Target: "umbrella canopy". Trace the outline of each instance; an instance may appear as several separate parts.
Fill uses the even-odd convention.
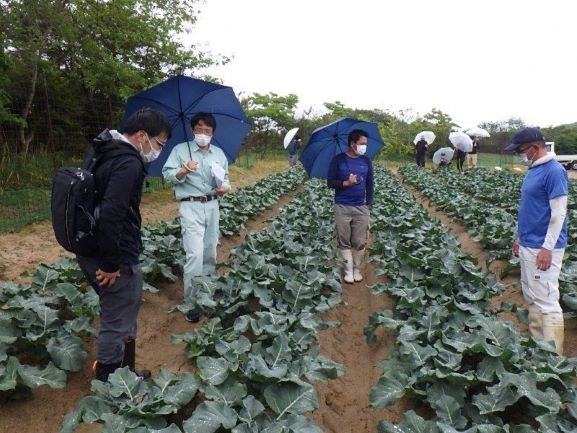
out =
[[[283,140],[283,145],[285,149],[287,148],[290,142],[294,137],[298,131],[298,129],[300,128],[297,127],[293,128],[287,132]]]
[[[148,107],[164,113],[172,124],[172,136],[157,159],[148,167],[148,174],[152,176],[162,176],[161,170],[173,147],[179,143],[194,140],[190,125],[190,118],[201,111],[213,114],[217,124],[211,143],[222,149],[230,163],[234,162],[246,135],[250,129],[251,125],[242,108],[232,88],[201,80],[183,76],[176,76],[146,90],[130,97],[127,102],[124,120],[141,108]]]
[[[436,137],[436,135],[431,131],[423,131],[416,135],[414,140],[413,141],[414,144],[416,144],[423,138],[429,145],[433,143]]]
[[[489,132],[483,128],[475,127],[476,128],[471,128],[466,131],[466,134],[472,137],[485,138],[489,138],[490,136]]]
[[[449,139],[455,148],[460,150],[464,152],[471,152],[473,147],[472,140],[466,133],[458,131],[460,132],[451,132],[449,135]]]
[[[439,149],[433,154],[433,162],[438,165],[442,163],[448,164],[451,161],[454,154],[454,150],[448,147],[444,147]]]
[[[367,149],[366,156],[372,159],[381,150],[384,145],[379,133],[377,125],[373,123],[350,118],[342,118],[329,124],[318,128],[314,130],[306,146],[301,154],[300,159],[310,178],[327,178],[329,165],[333,157],[348,150],[348,134],[355,129],[361,129],[367,132],[368,136]]]

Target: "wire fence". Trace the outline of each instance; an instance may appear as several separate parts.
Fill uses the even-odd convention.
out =
[[[49,182],[47,184],[10,190],[0,190],[0,233],[12,232],[17,231],[29,224],[50,219],[50,187]],[[285,152],[275,149],[264,149],[257,152],[241,151],[234,165],[243,169],[250,169],[256,160],[264,159]],[[493,167],[512,168],[515,162],[511,155],[497,154],[489,154],[479,153],[478,167],[495,168]],[[396,166],[415,162],[410,156],[391,157],[387,156],[378,156],[377,161],[387,166]],[[160,177],[147,177],[145,184],[145,193],[170,187]],[[428,161],[428,166],[432,166],[432,162]]]
[[[50,184],[51,176],[47,182],[43,182],[36,186],[32,187],[25,187],[14,189],[0,189],[0,233],[5,233],[18,231],[29,224],[50,219],[51,215],[50,202],[51,195]],[[238,155],[235,165],[242,169],[251,169],[256,160],[261,160],[273,155],[285,152],[274,150],[268,150],[264,149],[257,152],[252,152],[244,150]],[[147,177],[145,182],[144,189],[145,194],[156,190],[170,188],[170,187],[161,177]],[[57,165],[52,172],[58,168],[63,165]],[[37,161],[30,164],[39,164]],[[29,159],[34,160],[34,155]]]

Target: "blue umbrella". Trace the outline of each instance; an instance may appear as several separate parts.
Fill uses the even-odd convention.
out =
[[[324,126],[318,128],[313,131],[307,145],[301,154],[300,159],[310,178],[326,178],[328,173],[328,168],[333,157],[348,150],[348,134],[355,129],[362,129],[368,133],[368,139],[366,156],[373,159],[377,153],[381,150],[384,145],[379,133],[377,125],[374,123],[348,118],[343,118]]]
[[[212,113],[215,117],[217,125],[211,144],[220,147],[226,155],[230,164],[234,162],[246,135],[250,129],[251,125],[234,93],[233,88],[184,76],[176,76],[128,98],[124,119],[128,118],[132,114],[142,108],[149,107],[165,114],[173,126],[171,137],[158,159],[151,163],[148,169],[148,174],[152,176],[162,176],[161,170],[173,147],[179,143],[193,140],[193,136],[190,126],[190,120],[193,115],[200,112]]]

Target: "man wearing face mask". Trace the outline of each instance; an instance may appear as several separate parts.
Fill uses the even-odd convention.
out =
[[[144,163],[153,161],[160,153],[171,133],[171,124],[162,113],[146,108],[135,113],[126,120],[123,133],[113,130],[105,130],[93,140],[93,149],[87,158],[96,157],[98,162],[93,170],[94,180],[98,192],[99,214],[96,238],[99,250],[93,257],[77,256],[77,260],[86,277],[98,294],[100,302],[100,327],[97,339],[97,359],[94,368],[96,378],[104,382],[116,368],[127,366],[134,371],[136,342],[137,319],[142,297],[143,276],[138,257],[142,251],[140,203],[146,173]]]
[[[223,151],[210,143],[217,126],[215,117],[209,113],[198,113],[191,120],[191,126],[195,141],[180,143],[174,147],[162,170],[165,180],[174,185],[176,198],[180,203],[180,216],[183,244],[186,254],[186,261],[183,272],[185,298],[194,296],[198,289],[193,282],[195,277],[215,273],[217,247],[219,236],[219,199],[231,189],[228,177],[228,161]],[[199,311],[191,310],[184,316],[187,321],[194,323],[199,321]],[[215,176],[213,167],[216,163],[224,173],[224,179],[219,179]]]
[[[364,130],[357,129],[350,132],[348,136],[348,151],[335,156],[330,163],[327,179],[327,186],[335,190],[335,202],[334,206],[338,251],[344,262],[344,281],[349,284],[363,280],[361,269],[368,237],[368,231],[370,220],[370,207],[373,203],[374,185],[372,161],[365,155],[367,149],[368,135]]]
[[[505,150],[516,152],[522,164],[529,167],[521,188],[521,196],[518,214],[518,236],[513,245],[513,255],[520,257],[522,291],[529,308],[529,330],[534,337],[554,342],[557,353],[562,354],[564,341],[564,327],[563,314],[559,301],[559,276],[568,236],[567,218],[568,177],[565,168],[555,160],[553,154],[549,154],[545,146],[545,139],[540,130],[536,128],[524,128],[515,134],[513,141]]]

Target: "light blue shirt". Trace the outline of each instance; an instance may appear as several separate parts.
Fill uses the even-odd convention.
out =
[[[225,176],[222,186],[226,186],[230,189],[228,165],[228,161],[223,151],[217,146],[210,144],[207,152],[203,152],[194,141],[177,144],[172,150],[167,160],[162,169],[162,173],[165,180],[174,186],[175,190],[175,196],[177,200],[193,196],[201,196],[216,193],[217,183],[212,171],[212,164],[215,163],[221,166],[225,172]],[[190,160],[198,162],[196,171],[187,173],[181,180],[176,178],[176,173]]]
[[[549,200],[568,194],[568,177],[565,168],[556,161],[552,160],[529,169],[521,187],[521,197],[518,215],[518,230],[519,242],[521,246],[531,248],[542,248],[546,235],[551,217],[551,210]],[[567,244],[568,226],[567,228],[567,216],[563,223],[563,227],[554,248],[564,248]]]

